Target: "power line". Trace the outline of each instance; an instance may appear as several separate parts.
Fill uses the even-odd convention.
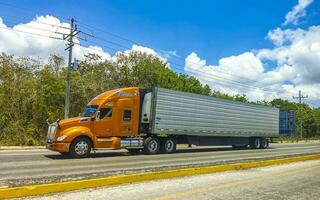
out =
[[[70,30],[70,28],[65,26],[61,26],[65,24],[67,24],[63,22],[62,21],[60,25],[48,23],[49,22],[39,21],[32,19],[29,23],[35,23],[49,26],[50,27],[54,28],[58,27],[62,29]],[[15,23],[21,23],[16,20],[17,19],[21,19],[22,21],[21,15],[17,15],[13,13],[6,13],[5,16],[8,17],[8,16],[13,17],[9,19],[11,20],[5,19],[4,20],[4,21],[8,21],[13,22],[12,19],[14,19]],[[27,25],[25,24],[18,24],[21,25]],[[0,3],[1,5],[1,1]]]
[[[98,40],[106,42],[113,45],[121,47],[126,49],[130,49],[130,47],[123,45],[120,44],[106,39],[100,37],[94,36],[92,37],[95,38]]]
[[[223,82],[227,86],[231,81],[231,83],[235,83],[236,86],[244,87],[248,87],[252,88],[259,89],[266,92],[270,92],[281,91],[279,90],[269,89],[268,91],[266,87],[261,87],[249,85],[242,82],[231,79],[213,74],[208,74],[204,72],[200,71],[191,71],[190,73],[194,74],[198,74],[204,77],[209,77],[207,78],[214,79],[223,80],[229,82],[229,83]],[[80,22],[80,25],[89,30],[94,29],[122,40],[132,43],[139,44],[141,45],[141,43],[135,41],[121,36],[119,35],[85,23]],[[36,27],[30,27],[27,25],[21,25],[23,26],[39,30],[51,32],[51,34],[49,37],[47,36],[35,33],[31,33],[26,31],[19,30],[15,30],[4,27],[0,27],[1,28],[13,31],[29,34],[36,36],[46,37],[53,39],[61,40],[62,38],[52,37],[53,32],[49,30],[44,29]],[[218,69],[217,68],[215,72],[219,71],[221,74],[225,74],[229,76],[237,77],[247,82],[266,84],[258,81],[253,80],[232,74],[226,73]],[[130,48],[130,47],[96,36],[91,35],[95,39],[106,42],[113,45],[119,46],[123,48]],[[29,12],[34,13],[35,11],[28,8],[22,7],[7,3],[0,2],[0,4],[18,9]],[[57,30],[53,33],[58,34],[65,34],[57,32],[58,28],[70,29],[66,27],[61,26],[63,25],[57,26],[59,25],[38,21],[34,21],[32,22],[49,25],[47,26],[57,27]],[[98,44],[100,43],[90,41],[90,42],[103,47],[117,51],[117,49],[110,47],[106,45]],[[185,63],[185,60],[178,56],[173,54],[170,56],[179,60],[183,60]],[[184,73],[185,73],[184,68],[180,69],[176,67],[172,67],[175,69]],[[203,66],[190,61],[188,62],[194,65],[203,67]],[[95,48],[89,47],[85,47],[96,51],[100,50]],[[180,66],[185,67],[171,61],[170,63]],[[72,40],[72,46],[75,44]],[[142,46],[148,46],[143,44],[142,44]],[[64,16],[60,18],[65,18]],[[155,49],[158,51],[160,50]],[[101,52],[105,53],[104,51]],[[45,15],[47,14],[42,14]],[[69,47],[71,50],[70,46]]]
[[[0,0],[0,3],[1,5],[13,8],[26,12],[33,14],[38,12],[38,11],[25,7],[18,6],[10,3],[5,2],[1,2]],[[62,16],[58,16],[58,17],[63,19],[68,20],[68,17]],[[48,13],[43,13],[39,12],[39,14],[44,15],[48,15]]]
[[[194,72],[192,73],[198,74],[208,79],[205,81],[215,82],[211,79],[219,80],[219,82],[216,82],[217,85],[221,85],[224,86],[240,88],[245,89],[243,88],[248,89],[248,87],[252,89],[258,89],[264,92],[272,94],[277,91],[279,92],[283,92],[283,90],[268,90],[265,88],[260,88],[258,87],[245,84],[243,84],[234,80],[228,79],[223,78],[225,77],[216,76],[208,74],[201,72]],[[171,64],[178,66],[182,66],[176,63],[170,62],[170,66],[172,68],[183,73],[183,74],[188,75],[183,69],[173,66]],[[104,53],[106,53],[102,50],[96,49],[91,47],[87,47],[80,45],[79,46],[87,48]],[[104,45],[99,45],[107,48],[109,48],[115,51],[119,51],[118,50],[108,46]],[[226,82],[222,82],[221,80],[225,81]]]
[[[275,90],[271,89],[267,90],[267,87],[261,87],[249,85],[242,82],[231,79],[213,74],[209,75],[204,72],[200,71],[197,72],[193,71],[189,73],[198,74],[202,76],[208,77],[212,79],[212,78],[229,82],[236,83],[237,86],[255,88],[255,89],[259,89],[266,92],[270,92],[281,91],[279,90]],[[118,35],[109,31],[104,30],[100,28],[87,24],[81,22],[79,26],[83,26],[85,28],[89,30],[94,29],[125,41],[132,43],[141,44],[137,42]],[[130,47],[111,41],[105,39],[97,36],[92,37],[101,41],[107,42],[107,43],[129,49]],[[233,74],[226,73],[218,69],[214,69],[220,72],[220,73],[235,77],[255,83],[259,83],[264,84],[255,80],[248,79],[240,76],[237,76]],[[100,44],[96,42],[90,41],[90,42],[103,47],[117,51],[117,49],[110,47],[109,46]],[[29,10],[29,9],[18,7],[11,4],[4,3],[0,2],[0,4],[6,5],[8,6],[15,7],[22,10]],[[38,21],[32,21],[38,23],[42,23],[50,26],[59,27],[59,26],[53,24],[49,24],[44,22]],[[178,56],[173,54],[171,54],[172,57],[185,61],[185,60]],[[96,51],[99,51],[99,49],[89,47],[85,47]],[[201,66],[197,63],[192,62],[188,62],[194,65]],[[47,37],[46,36],[34,33],[32,34],[34,35],[39,35],[37,36]],[[176,68],[175,69],[183,72],[184,70]],[[70,28],[64,27],[62,27],[60,24],[60,28],[63,28],[69,29]],[[26,33],[28,32],[18,30],[17,31],[25,33]],[[175,65],[180,66],[184,67],[182,65],[177,64]],[[45,30],[43,31],[47,31],[51,32],[49,30]],[[229,84],[223,83],[227,86]],[[64,34],[62,33],[56,33],[59,34]],[[59,39],[61,38],[57,38],[55,39]],[[170,63],[174,63],[170,61]],[[41,30],[40,28],[37,29]],[[158,51],[160,50],[155,49]],[[105,53],[104,50],[103,53]],[[145,46],[147,45],[142,45]]]
[[[95,26],[80,22],[78,22],[79,24],[79,26],[83,26],[90,30],[91,28],[91,30],[94,29],[98,31],[103,33],[108,34],[114,37],[128,42],[133,43],[140,44],[132,40],[128,39],[116,34],[105,30],[98,27],[95,27]]]
[[[226,81],[224,82],[216,82],[216,84],[220,85],[236,87],[245,88],[259,89],[265,92],[269,92],[271,93],[276,92],[273,90],[267,90],[266,88],[262,88],[255,86],[245,84],[235,80],[230,79],[216,75],[211,74],[207,74],[201,71],[196,72],[194,71],[190,73],[196,74],[212,79]],[[35,33],[28,32],[24,31],[5,28],[6,29],[13,31],[15,31],[43,37],[54,39],[63,40],[60,38],[52,37]],[[106,48],[111,49],[115,51],[119,51],[117,49],[104,45],[102,45],[98,43],[90,41],[92,43]],[[173,66],[171,67],[179,71],[183,72],[185,70]],[[97,51],[101,51],[98,49],[90,47],[86,47],[84,48],[88,48]],[[183,67],[183,66],[173,62],[170,63],[178,66]],[[78,44],[80,46],[85,47],[79,44]],[[106,52],[102,51],[101,52],[105,53]],[[5,27],[0,27],[0,28],[4,28]],[[207,81],[209,81],[208,78]]]
[[[89,28],[97,30],[103,33],[105,33],[111,35],[115,37],[131,43],[140,45],[144,46],[148,46],[149,45],[145,45],[130,39],[128,39],[117,34],[113,33],[109,31],[104,30],[100,28],[96,27],[92,25],[87,24],[79,22],[79,24],[83,24],[85,26],[90,27]],[[250,79],[240,76],[238,76],[234,74],[230,74],[223,71],[219,69],[214,69],[217,71],[222,74],[224,74],[230,76],[236,77],[243,80],[248,83],[258,83],[262,85],[265,85],[265,83],[255,80]],[[184,63],[185,61],[185,60],[177,55],[171,54],[172,57],[177,59],[178,60],[182,60]],[[190,63],[197,66],[203,67],[203,66],[191,61],[188,62]],[[160,50],[153,48],[157,51],[159,51]],[[118,45],[123,47],[125,46],[123,45]]]
[[[93,29],[97,30],[104,33],[108,34],[123,40],[133,43],[140,44],[134,41],[123,37],[113,33],[91,25],[79,22],[80,25],[78,26],[82,26],[87,27],[88,30]],[[266,83],[257,82],[259,81],[249,79],[239,76],[234,75],[232,74],[226,73],[218,69],[214,69],[219,72],[217,73],[225,74],[229,76],[237,77],[244,80],[245,79],[250,82],[257,83],[265,84]],[[129,47],[124,45],[111,41],[96,36],[92,36],[95,38],[102,41],[107,42],[111,44],[125,48],[131,48]],[[224,77],[218,76],[218,78],[228,80],[234,82],[238,84],[245,85],[256,88],[261,89],[261,87],[254,86],[246,84],[242,82],[233,80],[234,79],[229,79]],[[103,46],[109,49],[116,51],[116,49],[108,46],[99,44],[95,42],[91,42],[97,45]],[[177,59],[185,61],[185,60],[175,55],[171,55]],[[188,62],[194,65],[201,66],[197,63],[191,62],[190,61]],[[267,87],[262,88],[263,89]],[[216,76],[218,75],[213,75]]]
[[[248,88],[259,89],[266,92],[273,92],[277,91],[282,92],[282,90],[276,90],[265,88],[260,87],[246,84],[243,83],[232,79],[230,79],[213,74],[209,74],[201,71],[193,71],[189,73],[191,73],[200,75],[206,77],[210,78],[219,79],[224,81],[231,82],[233,84],[239,85],[243,87]],[[176,63],[170,62],[178,66],[183,67],[183,66]],[[231,85],[234,86],[236,85]],[[177,69],[176,67],[175,69]]]
[[[266,90],[262,88],[256,87],[257,86],[246,85],[240,82],[234,81],[236,80],[229,80],[224,78],[226,77],[222,77],[210,75],[200,71],[198,72],[192,72],[200,75],[208,79],[205,81],[208,81],[212,82],[212,79],[219,80],[224,80],[224,82],[220,81],[215,83],[218,85],[235,87],[240,88],[248,88],[248,86],[251,88],[260,89],[265,92],[268,92],[273,93],[281,90]],[[29,34],[32,36],[38,36],[45,37],[50,39],[63,40],[60,38],[55,38],[45,35],[38,34],[34,33],[17,30],[12,29],[4,27],[0,27],[1,28],[6,29],[11,31],[20,32],[24,33]],[[176,70],[182,72],[182,74],[186,74],[183,68],[178,68],[183,66],[173,62],[171,62],[172,65],[169,66]],[[99,51],[103,53],[107,53],[105,51],[98,49],[90,47],[86,47],[78,43],[74,43],[74,45],[78,45],[85,48],[91,49],[95,51]],[[97,44],[99,43],[93,43],[110,49],[117,51],[119,50],[105,45]],[[178,66],[180,67],[175,67]]]
[[[223,80],[229,82],[235,83],[242,86],[244,89],[244,87],[247,88],[259,89],[263,91],[273,93],[276,91],[284,92],[282,91],[284,90],[280,90],[268,89],[268,87],[260,87],[246,84],[242,82],[232,79],[224,77],[214,74],[210,74],[210,75],[204,72],[199,71],[197,72],[194,71],[190,73],[197,74],[198,74],[202,76],[218,79]],[[90,43],[104,47],[116,51],[118,50],[109,46],[103,45],[102,44],[91,41],[87,41]],[[181,65],[171,61],[168,63],[173,64],[175,64],[176,66],[185,67]],[[184,71],[184,69],[179,69],[176,67],[172,67],[175,69],[180,71]],[[120,45],[123,47],[128,48],[127,46]],[[233,76],[229,74],[227,74],[230,76]],[[107,41],[111,43],[113,42]],[[95,37],[97,36],[92,36]],[[108,40],[103,40],[106,41]],[[95,50],[97,50],[96,48]],[[224,85],[226,85],[225,83]]]
[[[30,26],[31,25],[20,24],[19,26],[25,27],[31,29],[42,31],[52,33],[50,34],[54,34],[63,35],[67,33],[64,33],[58,32],[58,29],[61,27],[57,27],[57,30],[55,31],[50,30],[38,27]],[[15,30],[17,30],[16,28]]]
[[[10,30],[10,31],[23,33],[28,34],[35,36],[45,37],[48,38],[58,40],[64,40],[61,38],[55,37],[51,37],[49,36],[36,33],[29,32],[20,30],[13,29],[5,27],[0,27],[2,29]]]
[[[32,20],[34,21],[30,21],[32,22],[40,24],[42,24],[54,27],[58,27],[62,29],[70,30],[70,28],[64,26],[63,27],[61,22],[61,25],[51,24],[46,22],[38,21]]]
[[[277,91],[279,92],[283,92],[283,90],[268,89],[267,87],[261,87],[250,85],[237,81],[238,80],[228,79],[228,78],[217,75],[212,74],[208,74],[204,72],[200,71],[193,71],[191,73],[200,75],[211,79],[227,81],[225,82],[217,82],[216,84],[220,85],[229,86],[235,87],[240,86],[240,88],[245,88],[247,89],[248,87],[252,89],[258,89],[262,91],[272,93],[272,94]],[[182,67],[182,69],[178,68],[179,67],[172,66],[173,69],[183,72],[185,74],[186,74],[184,70],[182,65],[175,63],[171,61],[170,64],[173,64],[177,66]],[[103,45],[92,41],[88,41],[88,43],[90,43],[101,46],[106,48],[111,49],[115,51],[121,51],[109,46]],[[101,50],[95,49],[95,48],[85,47],[88,48],[99,51]],[[101,52],[105,53],[106,52],[102,51]],[[85,46],[79,45],[83,47]],[[211,82],[213,81],[211,80],[210,80]]]
[[[144,46],[148,46],[132,40],[119,35],[92,25],[80,22],[78,22],[78,26],[81,26],[89,30],[91,29],[92,30],[93,29],[120,39],[131,43],[139,44]],[[235,83],[264,90],[268,88],[266,87],[262,87],[254,86],[246,84],[248,81],[252,83],[259,83],[264,85],[265,83],[250,79],[240,76],[238,76],[234,74],[225,73],[225,72],[219,69],[215,69],[217,73],[218,70],[220,74],[224,74],[242,79],[242,80],[246,80],[245,83],[231,79],[230,78],[229,81],[235,82]],[[27,11],[34,13],[35,11],[31,9],[27,8],[20,7],[12,4],[0,2],[0,4],[7,6],[8,6]],[[129,48],[127,46],[114,42],[96,36],[92,36],[95,38],[102,41],[107,42],[114,45],[120,46],[125,48]],[[171,56],[177,59],[185,61],[184,59],[176,55],[172,54]],[[107,48],[116,51],[116,49],[107,46],[96,43],[95,44],[106,47]],[[203,67],[197,63],[191,62],[189,61],[190,64]],[[219,76],[218,78],[227,80],[227,78]],[[271,92],[273,91],[275,90],[271,90]],[[155,49],[158,51],[160,50]],[[61,17],[64,18],[66,17]],[[98,49],[93,49],[96,50]],[[218,75],[213,75],[216,76]]]
[[[86,41],[89,45],[90,43],[94,45],[100,45],[98,46],[103,47],[114,51],[115,52],[120,51],[122,50],[116,49],[115,48],[105,45],[101,44],[91,41]],[[104,53],[105,53],[107,52],[97,49],[93,48],[88,46],[88,47],[85,48],[87,48],[100,51]],[[86,46],[81,45],[80,46],[84,47]]]

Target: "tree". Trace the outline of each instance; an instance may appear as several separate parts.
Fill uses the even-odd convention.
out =
[[[2,53],[0,59],[0,145],[35,145],[44,144],[47,130],[46,118],[51,122],[64,117],[65,90],[67,69],[63,57],[56,55],[52,55],[46,64],[37,60],[26,57],[16,57]],[[136,51],[121,53],[116,54],[113,60],[102,60],[100,56],[93,54],[86,55],[84,59],[78,62],[78,71],[72,70],[71,87],[71,116],[77,116],[89,101],[102,92],[116,88],[123,87],[137,86],[142,88],[159,87],[200,94],[237,101],[252,103],[248,101],[245,95],[233,95],[225,94],[219,91],[211,91],[210,87],[201,83],[196,77],[179,74],[171,70],[169,65],[159,57]],[[312,109],[307,104],[302,104],[303,116],[301,120],[296,114],[296,121],[303,120],[303,129],[305,136],[311,136],[320,135],[320,109]],[[281,109],[297,111],[298,105],[289,101],[280,99],[275,99],[270,102],[263,101],[258,103],[268,105],[279,105]]]

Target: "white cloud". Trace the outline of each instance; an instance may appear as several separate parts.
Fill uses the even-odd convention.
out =
[[[168,58],[166,59],[173,57],[179,58],[179,56],[176,51],[177,50],[172,51],[160,50],[160,52],[157,52],[162,56],[160,57]]]
[[[123,53],[128,54],[135,51],[141,52],[150,55],[157,57],[162,61],[165,63],[166,63],[166,67],[170,68],[170,63],[168,63],[167,57],[164,57],[163,54],[158,52],[151,48],[135,44],[133,45],[132,45],[131,49],[126,50],[122,52],[119,51],[115,53],[115,55],[119,53]],[[112,57],[113,61],[114,60],[118,58],[115,56]]]
[[[268,32],[267,39],[270,39],[273,43],[273,44],[277,46],[281,46],[287,44],[288,42],[292,42],[291,43],[301,39],[303,36],[304,38],[305,31],[299,28],[294,30],[290,29],[283,30],[279,28],[277,28]]]
[[[49,37],[59,38],[62,39],[62,35],[54,32],[58,32],[68,34],[69,32],[68,28],[70,24],[61,22],[58,18],[51,16],[48,15],[44,16],[38,16],[34,19],[27,23],[23,24],[19,24],[12,27],[8,27],[0,16],[0,27],[2,27],[0,33],[0,52],[5,52],[9,54],[13,54],[17,56],[28,56],[36,58],[40,58],[45,61],[53,54],[57,54],[67,58],[67,53],[64,49],[66,48],[66,42],[61,40],[53,39]],[[101,47],[94,46],[84,47],[75,44],[73,57],[76,59],[82,59],[85,54],[91,53],[95,53],[99,55],[104,59],[112,59],[109,53],[103,51]],[[81,43],[76,37],[75,43]]]
[[[138,45],[133,45],[130,51],[137,51],[141,52],[155,56],[158,56],[158,52],[157,54],[156,51],[153,49],[146,47]]]
[[[126,53],[129,53],[133,51],[137,51],[151,55],[158,57],[159,59],[165,62],[167,62],[167,58],[161,56],[161,53],[156,52],[154,49],[147,47],[146,47],[139,45],[134,44],[130,50],[123,51]]]
[[[191,72],[196,72],[200,70],[206,74],[205,76],[211,75],[219,79],[232,79],[232,81],[240,81],[257,78],[263,73],[264,69],[262,64],[260,60],[251,52],[246,52],[240,55],[221,58],[218,65],[207,65],[205,60],[201,59],[196,53],[192,52],[185,60],[185,70]]]
[[[57,54],[63,56],[66,60],[69,52],[65,51],[66,45],[65,41],[50,38],[50,37],[62,39],[62,35],[57,33],[61,33],[68,34],[70,25],[67,23],[61,22],[58,18],[48,15],[44,16],[38,16],[29,22],[24,24],[19,24],[12,27],[7,26],[0,16],[0,27],[3,27],[0,32],[0,52],[4,52],[9,54],[13,54],[17,56],[28,56],[36,58],[40,58],[45,61],[53,54]],[[85,54],[94,53],[100,56],[103,59],[111,60],[116,58],[98,46],[89,46],[87,47],[76,45],[81,43],[78,38],[75,38],[75,44],[73,50],[73,58],[79,60],[83,59]],[[160,53],[155,51],[154,49],[138,45],[132,45],[131,49],[126,50],[121,53],[128,53],[134,51],[138,51],[159,57],[162,61],[167,62],[167,58],[163,55],[171,55],[176,53],[173,51],[165,51]]]
[[[210,85],[212,89],[222,91],[231,94],[246,94],[250,100],[270,100],[276,97],[290,99],[301,90],[309,95],[308,101],[314,104],[320,105],[320,78],[320,26],[312,26],[307,29],[285,29],[277,28],[268,32],[267,38],[274,44],[274,48],[268,48],[249,51],[240,54],[222,58],[215,65],[211,65],[194,52],[190,53],[185,60],[185,70],[186,72],[199,78],[202,82]],[[52,16],[39,16],[29,22],[11,27],[8,27],[0,17],[0,27],[3,27],[0,32],[0,51],[19,56],[29,56],[42,59],[46,61],[51,54],[59,54],[67,58],[67,53],[65,50],[65,41],[54,40],[47,37],[61,37],[61,35],[55,34],[54,31],[68,33],[67,29],[57,27],[69,27],[69,23],[64,23]],[[98,46],[83,47],[75,44],[74,49],[74,57],[77,59],[83,59],[85,54],[91,53],[95,53],[99,55],[104,59],[112,60],[116,58]],[[139,51],[158,57],[166,63],[171,56],[177,57],[176,51],[155,51],[154,49],[138,45],[132,45],[132,48],[119,53],[129,53],[133,51]],[[21,32],[30,32],[37,34],[44,35],[45,37],[29,35]],[[269,63],[273,63],[271,69],[266,67]],[[76,39],[76,43],[81,42]]]
[[[210,65],[203,59],[193,52],[185,59],[185,70],[200,79],[203,83],[208,84],[215,90],[219,90],[229,94],[245,94],[252,101],[271,100],[274,98],[283,98],[292,100],[292,96],[296,96],[300,89],[305,93],[309,94],[309,98],[305,100],[312,106],[320,106],[320,26],[312,26],[306,29],[296,28],[298,29],[285,29],[277,28],[268,32],[267,37],[274,45],[274,48],[268,48],[248,51],[240,54],[222,58],[219,60],[217,65]],[[304,9],[313,1],[299,1],[299,3],[286,18],[290,23],[297,23],[299,18],[305,14]]]
[[[90,54],[88,53],[95,54],[101,57],[102,60],[111,60],[112,58],[112,57],[109,53],[104,51],[101,47],[97,46],[91,46],[91,45],[87,47],[80,46],[76,45],[73,50],[75,59],[81,60],[84,59],[85,55]]]
[[[297,5],[294,6],[291,11],[288,12],[285,17],[285,22],[282,24],[285,25],[291,24],[298,25],[299,21],[300,18],[305,16],[306,14],[306,8],[314,1],[312,0],[299,0]]]
[[[320,81],[319,76],[320,78],[320,26],[312,26],[305,30],[300,29],[292,30],[286,30],[276,29],[277,34],[282,36],[282,46],[278,46],[273,49],[264,49],[258,52],[257,57],[262,60],[271,60],[277,62],[278,66],[286,65],[292,67],[296,73],[296,77],[292,81],[296,84],[312,83],[316,83]]]
[[[297,95],[298,91],[301,90],[305,93],[308,93],[310,98],[306,101],[320,106],[320,26],[312,26],[305,30],[301,29],[293,29],[282,30],[278,28],[268,33],[268,38],[275,44],[275,48],[265,49],[261,49],[243,53],[238,55],[222,58],[219,60],[217,65],[208,65],[205,60],[200,58],[196,53],[192,52],[185,60],[185,70],[198,78],[204,83],[209,83],[213,89],[220,90],[230,94],[244,93],[251,100],[270,100],[276,97],[285,98],[291,100],[293,95]],[[266,69],[267,63],[272,63],[275,65],[270,69]]]

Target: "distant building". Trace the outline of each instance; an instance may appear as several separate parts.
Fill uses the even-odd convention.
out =
[[[285,137],[283,136],[290,137],[294,136],[295,132],[295,119],[294,112],[293,110],[287,111],[282,110],[281,112],[280,110],[279,121],[279,132],[280,136]]]

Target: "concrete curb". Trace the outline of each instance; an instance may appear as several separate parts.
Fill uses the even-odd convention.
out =
[[[271,143],[275,143],[282,144],[280,143],[287,144],[312,144],[319,143],[320,141],[320,140],[306,140],[294,141],[282,140],[278,140],[280,141],[275,141]]]
[[[45,149],[45,146],[0,146],[0,151],[3,150],[32,150]]]
[[[212,166],[195,168],[186,168],[184,169],[145,173],[137,174],[108,177],[92,179],[73,181],[57,183],[34,185],[17,187],[13,188],[4,188],[0,189],[0,199],[13,198],[24,197],[28,196],[41,195],[58,192],[63,192],[98,187],[116,185],[128,183],[140,182],[149,180],[153,180],[170,178],[194,175],[227,171],[269,166],[274,165],[281,164],[285,164],[302,161],[312,160],[316,159],[320,159],[320,154],[313,154],[311,155],[301,156],[262,161],[248,162],[232,164]]]

